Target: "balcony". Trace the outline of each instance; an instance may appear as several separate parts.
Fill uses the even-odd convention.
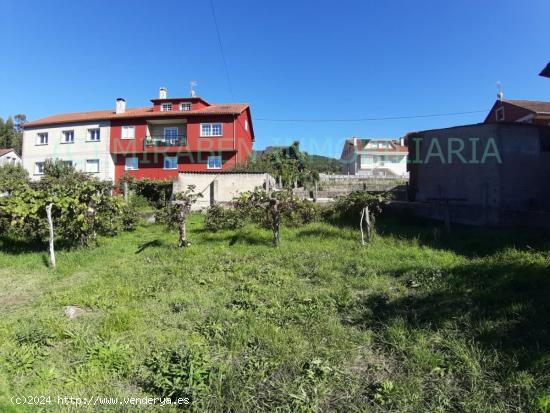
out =
[[[185,135],[172,135],[166,136],[163,135],[159,136],[146,136],[144,140],[144,148],[157,147],[168,147],[187,146],[187,139]]]

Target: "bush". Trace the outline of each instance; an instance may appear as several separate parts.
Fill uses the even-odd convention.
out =
[[[367,204],[373,218],[382,211],[383,206],[391,199],[391,196],[386,194],[373,194],[366,191],[354,191],[347,195],[337,197],[331,207],[323,213],[325,219],[331,221],[339,221],[352,222],[354,223],[359,220],[362,210]]]
[[[121,222],[123,231],[134,231],[139,223],[139,216],[137,211],[135,207],[131,205],[124,205],[121,212]]]
[[[226,208],[218,204],[216,204],[209,207],[206,212],[206,216],[204,224],[205,228],[211,231],[215,232],[219,230],[229,229],[233,230],[243,227],[246,221],[246,217],[236,209],[230,207]]]
[[[122,191],[124,182],[128,182],[129,189],[135,192],[135,195],[146,199],[149,205],[154,208],[159,209],[165,207],[172,196],[173,186],[173,181],[169,180],[163,180],[141,179],[137,180],[128,176],[126,176],[121,179],[119,186]]]
[[[289,226],[294,226],[296,227],[305,225],[315,221],[319,220],[321,216],[321,212],[322,208],[317,204],[311,201],[307,200],[300,200],[296,199],[293,208],[288,210],[284,212],[283,219],[285,224]]]
[[[111,182],[102,182],[85,173],[77,171],[71,166],[57,160],[47,160],[44,167],[44,175],[40,181],[19,187],[13,191],[9,197],[0,198],[0,215],[3,221],[9,221],[11,235],[28,240],[43,241],[48,240],[48,232],[46,216],[46,205],[52,204],[52,214],[56,239],[68,246],[86,246],[96,241],[96,234],[115,235],[124,227],[129,228],[136,222],[129,211],[124,211],[125,207],[121,199],[111,195],[112,187]]]
[[[10,193],[19,188],[28,185],[29,179],[28,172],[19,164],[14,165],[12,164],[7,164],[0,167],[0,194],[5,192]]]
[[[141,377],[143,388],[158,397],[183,398],[188,398],[193,401],[193,405],[196,410],[201,403],[200,398],[209,394],[213,376],[215,370],[210,358],[204,349],[200,347],[195,348],[171,349],[155,352],[145,362]]]

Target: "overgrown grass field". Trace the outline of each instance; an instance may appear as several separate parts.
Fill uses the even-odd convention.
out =
[[[502,231],[456,228],[450,238],[435,227],[380,220],[377,235],[367,247],[360,246],[358,230],[317,223],[283,231],[281,248],[271,247],[271,233],[249,225],[240,230],[212,233],[204,230],[201,215],[194,215],[188,225],[191,248],[184,250],[176,249],[177,235],[158,225],[141,225],[135,232],[101,240],[98,248],[58,252],[58,269],[48,269],[45,253],[35,247],[6,240],[0,244],[0,412],[39,411],[178,411],[182,407],[110,405],[77,407],[57,405],[13,405],[9,399],[15,395],[92,397],[189,396],[192,405],[182,408],[195,411],[340,412],[390,411],[401,412],[550,412],[550,245],[544,238]],[[85,314],[70,320],[62,312],[67,304],[87,310]]]

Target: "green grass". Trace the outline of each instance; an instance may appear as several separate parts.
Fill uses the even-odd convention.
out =
[[[205,232],[201,216],[193,216],[189,228],[192,247],[184,251],[175,248],[177,236],[154,224],[114,238],[101,238],[99,248],[58,252],[58,270],[47,268],[45,253],[32,246],[4,241],[0,246],[0,411],[177,411],[174,407],[99,406],[57,406],[56,396],[140,397],[169,395],[191,397],[195,411],[305,412],[312,411],[479,412],[543,412],[550,404],[550,244],[543,238],[530,234],[457,228],[450,239],[437,228],[389,221],[379,223],[379,233],[368,247],[360,247],[358,231],[319,223],[283,231],[281,248],[271,248],[271,233],[248,226],[239,231]],[[9,402],[12,395],[49,395],[56,399],[51,406],[15,406]],[[71,321],[62,314],[66,304],[88,309],[86,314]]]

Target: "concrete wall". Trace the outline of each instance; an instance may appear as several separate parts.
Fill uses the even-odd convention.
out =
[[[437,199],[448,199],[455,212],[454,217],[455,222],[498,224],[503,220],[505,211],[550,211],[550,152],[546,150],[544,142],[550,139],[550,128],[523,124],[480,124],[445,129],[426,131],[415,134],[415,139],[420,139],[420,145],[413,141],[409,143],[411,176],[410,183],[411,193],[410,200],[437,203]],[[494,143],[500,159],[494,156],[482,157],[491,139]],[[437,156],[428,157],[431,146],[433,155],[434,140],[438,141],[445,163]],[[460,141],[464,143],[464,148],[461,152],[464,162],[456,155],[449,154],[449,144],[457,150]]]
[[[193,207],[194,210],[199,210],[209,206],[215,202],[226,203],[231,201],[242,192],[252,191],[257,187],[265,187],[267,182],[273,189],[275,186],[275,180],[271,175],[264,173],[180,173],[177,180],[174,183],[174,193],[183,191],[187,189],[189,185],[195,185],[195,192],[200,192],[204,195]]]
[[[43,127],[26,128],[23,133],[23,165],[33,180],[39,179],[40,175],[35,174],[35,162],[43,162],[47,159],[59,159],[73,162],[77,169],[84,171],[86,160],[99,159],[99,171],[98,178],[104,180],[114,180],[114,163],[110,153],[110,124],[106,121],[101,122],[79,123],[68,123],[61,125],[51,125]],[[88,142],[88,129],[100,128],[100,142]],[[74,143],[62,143],[62,131],[74,130]],[[48,132],[48,145],[37,145],[37,133]]]

